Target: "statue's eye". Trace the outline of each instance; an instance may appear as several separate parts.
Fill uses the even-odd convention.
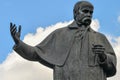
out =
[[[90,14],[93,14],[93,11],[90,11]]]
[[[93,11],[92,10],[88,10],[86,9],[81,11],[86,14],[87,13],[93,14]]]
[[[88,13],[90,11],[88,10],[82,10],[83,13]]]

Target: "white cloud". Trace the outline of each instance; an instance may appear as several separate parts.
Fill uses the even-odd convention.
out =
[[[1,64],[0,65],[0,80],[53,80],[53,70],[46,67],[37,62],[28,61],[24,59],[17,54],[13,51],[13,52],[9,54],[6,60]],[[48,27],[44,29],[44,28],[39,27],[36,32],[35,34],[31,33],[30,33],[25,36],[23,41],[28,44],[33,46],[37,44],[43,40],[46,36],[56,29],[62,27],[66,26],[72,22],[73,21],[68,21],[70,22],[60,22],[54,25]],[[116,42],[114,43],[112,44],[114,44],[114,48],[117,54],[118,55],[119,55],[118,58],[120,58],[120,56],[118,53],[120,52],[119,48],[120,46],[120,38],[115,38]],[[94,19],[91,25],[94,30],[98,31],[99,27],[100,28],[99,22],[96,18],[95,21]],[[116,76],[114,80],[118,80],[119,77],[120,79],[120,77]],[[117,65],[120,66],[120,63]]]
[[[97,19],[93,19],[95,20],[92,20],[91,27],[93,29],[96,31],[98,31],[100,27],[99,21]]]
[[[37,62],[34,62],[28,61],[22,58],[14,52],[12,52],[7,58],[5,62],[4,63],[0,65],[0,74],[3,74],[1,75],[0,76],[0,80],[40,80],[40,79],[43,80],[47,80],[51,79],[52,80],[52,70],[48,68],[46,68],[46,67],[42,65]],[[43,76],[46,75],[45,77]],[[46,74],[47,72],[47,76]],[[2,76],[2,79],[1,78]]]
[[[120,79],[120,75],[119,77],[120,73],[120,68],[119,70],[120,64],[120,53],[119,55],[120,51],[120,37],[118,37],[108,36],[108,38],[112,45],[116,54],[117,58],[117,71],[116,76],[110,78],[109,80],[119,80]]]
[[[118,16],[118,21],[120,24],[120,16]]]

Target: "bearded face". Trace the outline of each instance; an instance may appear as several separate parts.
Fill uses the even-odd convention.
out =
[[[92,20],[93,8],[92,4],[91,4],[87,2],[82,1],[84,2],[82,3],[77,4],[76,3],[77,7],[75,6],[76,9],[74,9],[74,18],[76,22],[79,26],[83,25],[88,26],[90,25]],[[83,3],[84,3],[84,4],[83,5]]]

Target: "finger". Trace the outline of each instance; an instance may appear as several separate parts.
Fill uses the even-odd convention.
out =
[[[12,22],[10,22],[10,27],[12,27]]]
[[[92,49],[99,50],[105,50],[105,48],[94,48]]]
[[[96,51],[94,52],[102,53],[105,51]]]
[[[104,52],[104,50],[94,50],[94,52]]]
[[[105,52],[103,51],[95,51],[95,54],[103,54]]]
[[[95,54],[102,55],[104,53],[99,52],[95,52]]]
[[[93,46],[95,47],[104,47],[102,45],[98,44],[96,45]]]
[[[104,51],[106,50],[100,49],[94,49],[94,51]]]
[[[21,32],[21,26],[20,24],[18,31],[20,34]]]
[[[16,27],[14,27],[11,31],[11,33],[15,33],[13,32],[16,31]]]
[[[17,31],[16,27],[13,27],[11,31],[11,33],[13,36],[16,32]]]
[[[17,29],[14,29],[15,30],[11,33],[15,36]]]
[[[13,24],[13,27],[16,27],[16,24]]]
[[[10,22],[10,32],[12,30],[13,26],[12,22],[11,24]]]

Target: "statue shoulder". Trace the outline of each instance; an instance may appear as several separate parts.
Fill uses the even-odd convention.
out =
[[[96,32],[98,36],[99,35],[101,37],[107,38],[106,37],[103,33],[99,32]]]
[[[68,32],[69,31],[68,27],[61,27],[63,28],[59,28],[53,31],[55,34],[63,34]]]

